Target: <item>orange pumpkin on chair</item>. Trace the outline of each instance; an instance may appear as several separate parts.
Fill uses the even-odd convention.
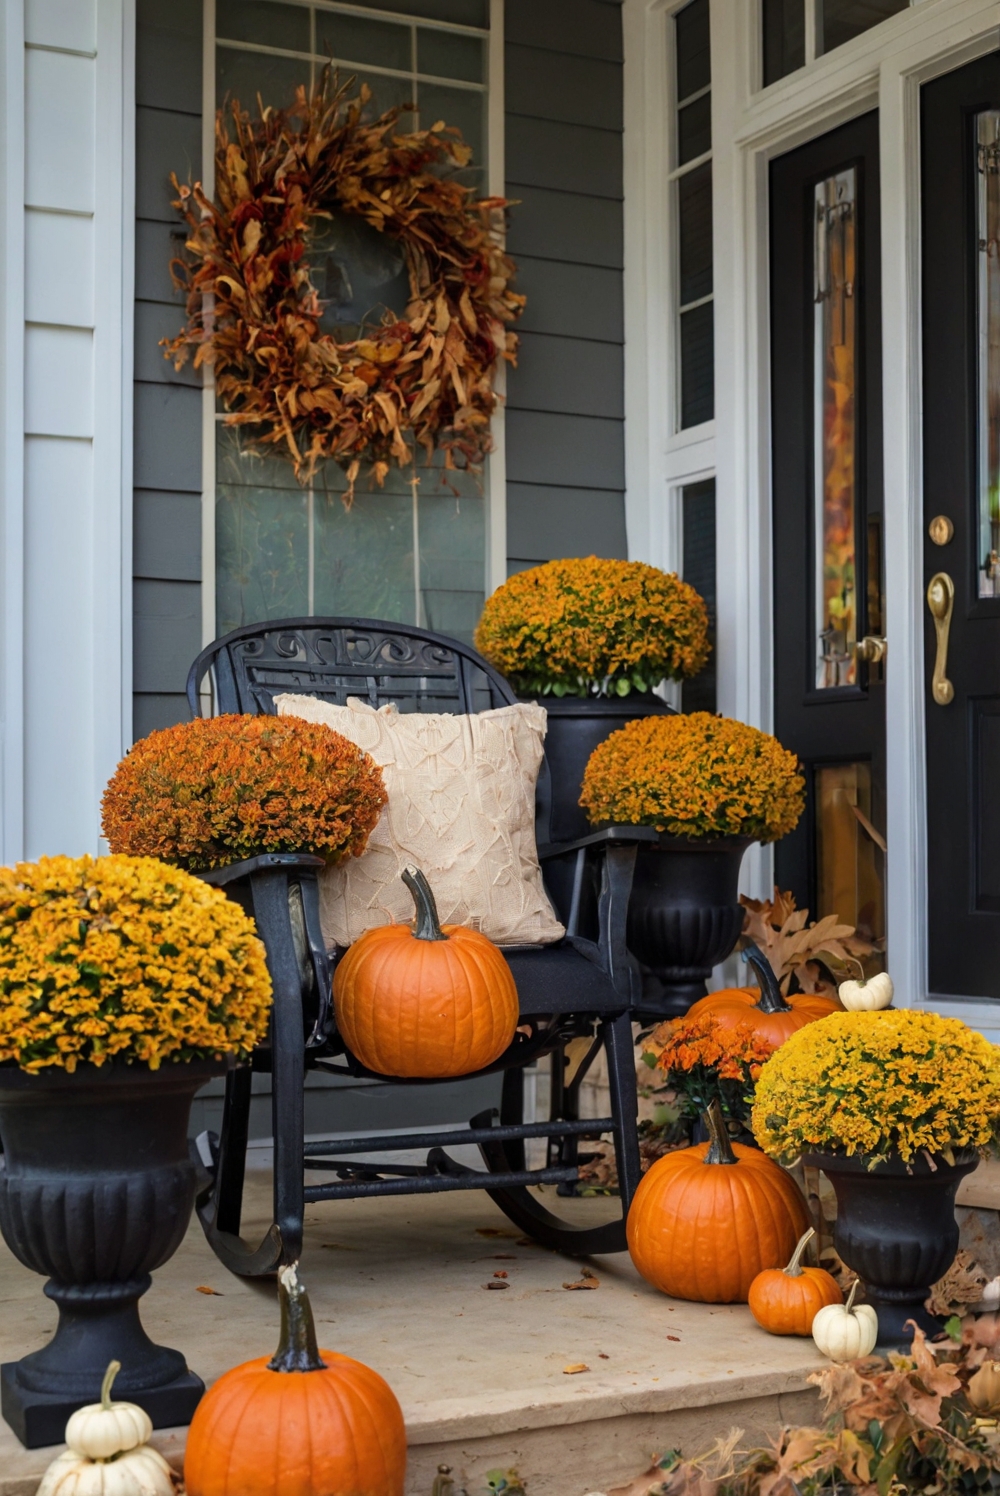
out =
[[[755,1031],[776,1047],[804,1026],[843,1009],[837,1000],[815,994],[794,994],[785,999],[767,957],[754,943],[748,941],[741,958],[755,968],[760,987],[724,989],[711,993],[695,1002],[688,1011],[688,1015],[710,1015],[723,1027],[734,1028],[743,1023],[751,1023]]]
[[[348,950],[336,967],[333,989],[337,1027],[352,1055],[374,1073],[409,1078],[447,1078],[480,1071],[499,1057],[513,1041],[520,1012],[515,982],[500,950],[486,936],[467,927],[440,924],[433,894],[423,872],[409,867],[401,874],[413,897],[417,913],[414,925],[393,924],[368,930]]]

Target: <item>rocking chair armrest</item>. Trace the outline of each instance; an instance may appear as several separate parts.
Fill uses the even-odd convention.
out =
[[[583,848],[615,845],[619,846],[657,842],[661,835],[654,827],[629,825],[611,825],[581,838],[567,842],[538,844],[537,850],[539,861],[544,861],[578,851]]]

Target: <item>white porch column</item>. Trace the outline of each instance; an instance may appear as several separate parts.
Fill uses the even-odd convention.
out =
[[[131,479],[133,29],[131,0],[8,0],[5,10],[2,264],[4,285],[2,395],[3,489],[2,860],[98,850],[100,792],[129,738]]]

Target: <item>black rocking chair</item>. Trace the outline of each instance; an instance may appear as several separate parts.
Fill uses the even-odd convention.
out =
[[[477,1114],[466,1128],[304,1140],[305,1069],[379,1079],[357,1062],[337,1035],[330,976],[337,952],[327,953],[319,927],[318,857],[266,854],[204,875],[252,913],[265,944],[274,990],[270,1040],[227,1078],[221,1137],[201,1135],[198,1150],[211,1178],[197,1205],[208,1240],[225,1267],[245,1277],[268,1274],[301,1255],[304,1207],[325,1200],[483,1188],[517,1226],[542,1243],[575,1256],[625,1250],[625,1218],[640,1175],[632,1011],[639,998],[639,975],[625,945],[626,915],[638,842],[651,833],[617,828],[554,846],[548,837],[550,783],[544,762],[537,797],[536,834],[546,886],[568,935],[555,945],[504,951],[518,988],[521,1033],[489,1070],[503,1072],[501,1107]],[[201,652],[190,670],[187,687],[191,713],[275,713],[274,696],[290,691],[340,703],[356,696],[376,707],[392,700],[404,711],[476,712],[516,701],[507,683],[471,647],[412,626],[368,620],[303,618],[254,625],[230,633]],[[272,1223],[259,1245],[248,1245],[240,1235],[253,1070],[271,1073],[274,1154]],[[557,1199],[576,1194],[582,1145],[610,1131],[614,1138],[621,1215],[596,1225],[579,1220],[580,1206],[570,1207],[570,1220],[554,1214],[531,1187],[557,1185]],[[580,1119],[580,1086],[602,1046],[607,1054],[611,1117]],[[550,1118],[524,1122],[524,1070],[545,1055],[551,1062]],[[486,1170],[466,1168],[444,1150],[457,1144],[478,1144]],[[426,1162],[420,1166],[350,1156],[427,1149]],[[546,1166],[526,1167],[525,1140],[547,1138]],[[337,1182],[304,1183],[309,1170],[337,1175]],[[427,1082],[391,1079],[386,1084],[419,1085]]]

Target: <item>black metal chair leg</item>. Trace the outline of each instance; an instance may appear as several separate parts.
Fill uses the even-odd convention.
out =
[[[252,1086],[252,1073],[248,1065],[229,1072],[226,1079],[226,1092],[215,1185],[215,1226],[219,1231],[238,1236],[241,1222]]]
[[[626,1013],[604,1023],[603,1027],[607,1057],[612,1116],[615,1120],[614,1141],[623,1217],[627,1215],[641,1176],[637,1126],[638,1103],[635,1064],[635,1051],[630,1014]]]

